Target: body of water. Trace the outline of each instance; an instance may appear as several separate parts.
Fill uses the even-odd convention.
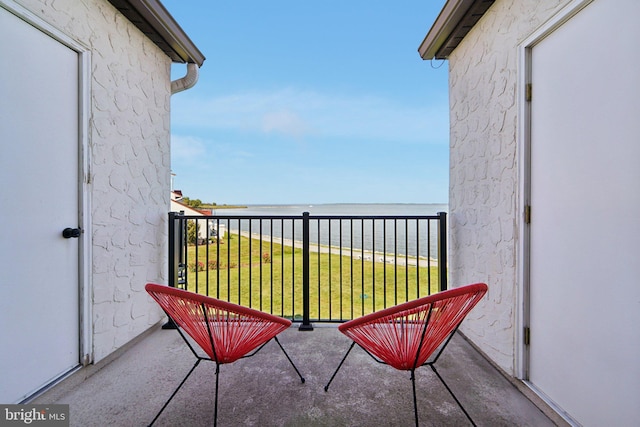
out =
[[[361,215],[390,216],[434,215],[440,212],[448,212],[448,204],[320,204],[310,205],[300,204],[298,205],[249,205],[245,208],[231,209],[214,209],[213,215],[219,214],[222,215],[300,215],[304,212],[308,212],[312,215],[352,215],[357,216]]]
[[[251,205],[246,208],[234,209],[214,209],[212,215],[221,217],[220,223],[225,223],[229,230],[247,232],[295,241],[302,241],[302,220],[293,221],[284,219],[256,220],[241,219],[247,216],[277,217],[282,216],[300,216],[305,212],[309,212],[310,216],[393,217],[399,219],[371,218],[341,219],[310,219],[309,242],[344,250],[352,249],[364,252],[370,252],[369,256],[384,257],[381,253],[437,258],[437,221],[415,218],[421,216],[434,216],[441,212],[448,212],[448,205],[444,204],[318,204],[316,205]],[[237,219],[222,219],[228,217],[240,217]]]

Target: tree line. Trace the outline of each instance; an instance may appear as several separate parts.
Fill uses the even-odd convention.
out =
[[[187,205],[193,208],[198,208],[216,206],[218,205],[214,202],[210,203],[204,203],[199,199],[193,199],[193,200],[188,197],[183,197],[181,200],[182,203]]]

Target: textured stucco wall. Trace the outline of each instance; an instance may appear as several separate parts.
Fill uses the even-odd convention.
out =
[[[17,0],[20,4],[89,49],[91,56],[89,139],[90,170],[91,232],[92,259],[90,269],[92,292],[94,362],[100,360],[142,332],[161,318],[161,313],[144,291],[146,281],[166,282],[167,248],[166,218],[169,207],[170,185],[170,59],[105,0]]]
[[[521,215],[519,204],[518,125],[519,106],[517,101],[518,67],[518,46],[536,29],[567,4],[570,0],[497,0],[489,10],[450,56],[450,119],[451,127],[450,150],[450,238],[449,263],[450,281],[454,286],[475,282],[485,282],[490,286],[488,295],[471,314],[461,330],[503,369],[509,374],[516,375],[518,295],[520,287],[518,272],[519,259],[518,246]]]

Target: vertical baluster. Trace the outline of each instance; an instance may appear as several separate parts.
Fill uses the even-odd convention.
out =
[[[365,306],[364,301],[365,297],[364,278],[364,236],[365,232],[364,223],[364,219],[360,219],[361,242],[360,250],[361,256],[361,315],[364,315],[365,311]]]
[[[303,260],[302,265],[303,287],[303,322],[299,329],[300,330],[314,330],[310,322],[310,316],[309,309],[310,311],[309,272],[309,212],[303,212]]]
[[[216,258],[215,262],[216,270],[216,298],[220,298],[220,242],[221,238],[220,233],[220,219],[216,218],[215,222],[216,226],[216,240],[215,238],[216,244]]]
[[[226,262],[226,271],[227,297],[227,301],[232,301],[231,271],[230,270],[232,262],[231,234],[232,224],[232,218],[228,218],[226,222],[227,226],[226,243],[227,247]]]
[[[351,314],[350,318],[353,319],[354,317],[354,296],[353,281],[354,277],[353,270],[353,247],[354,249],[353,240],[353,219],[350,219],[350,272],[351,294]]]
[[[195,224],[195,240],[194,261],[195,289],[195,293],[199,293],[199,282],[198,265],[199,261],[198,246],[198,223],[193,218],[189,221],[193,221]]]
[[[320,230],[321,220],[317,218],[316,225],[317,232],[316,236],[317,242],[316,241],[317,255],[317,264],[318,262],[317,269],[317,312],[318,320],[321,319],[321,257],[320,240],[321,234]]]
[[[248,225],[248,283],[248,304],[251,309],[252,306],[252,283],[253,279],[252,268],[252,242],[253,220],[249,218]]]
[[[387,220],[385,218],[383,221],[383,280],[383,308],[387,308],[387,279],[386,275],[387,271],[387,264],[386,260],[387,254],[387,232],[386,228],[387,224]]]
[[[270,273],[270,313],[273,314],[273,302],[274,298],[273,289],[273,280],[274,276],[273,271],[273,233],[274,235],[273,226],[273,217],[270,220],[270,249],[269,253]]]
[[[409,294],[409,260],[408,239],[408,235],[409,219],[404,219],[405,226],[405,230],[404,234],[405,240],[405,301],[408,301],[410,299]]]
[[[263,300],[262,296],[263,286],[263,261],[262,257],[263,251],[263,219],[259,219],[259,249],[258,253],[259,265],[259,309],[262,310],[263,308]]]
[[[291,280],[292,286],[292,293],[291,297],[292,309],[292,314],[295,318],[295,289],[296,285],[295,274],[295,241],[296,243],[295,236],[295,220],[292,220],[291,224],[292,228],[292,234],[291,232],[292,240],[292,260],[291,258],[292,266],[292,276]]]
[[[238,257],[237,259],[238,263],[237,267],[238,271],[238,304],[241,304],[241,248],[242,224],[240,219],[238,219]]]
[[[332,241],[331,237],[332,237],[331,227],[332,223],[332,219],[328,219],[328,270],[327,274],[328,278],[328,319],[329,321],[333,320],[332,305],[332,278],[331,253]]]
[[[398,305],[398,247],[397,249],[398,240],[397,219],[394,219],[394,305]]]
[[[285,292],[284,291],[284,286],[285,276],[284,278],[285,265],[284,263],[285,259],[284,240],[285,232],[284,217],[281,220],[281,316],[284,316],[284,308],[285,304],[284,299]],[[292,320],[294,315],[292,310],[291,316],[292,314]],[[291,309],[293,310],[293,305]],[[293,284],[293,279],[292,282]],[[293,290],[292,293],[293,295]]]
[[[344,320],[343,319],[343,261],[343,257],[342,226],[343,220],[339,218],[339,269],[340,275],[339,279],[340,299],[340,321]]]
[[[371,220],[372,228],[372,249],[371,253],[372,261],[371,266],[372,264],[372,312],[376,311],[375,296],[375,287],[376,283],[375,276],[375,267],[376,263],[375,256],[375,239],[376,241],[375,226],[376,220],[375,218]]]
[[[205,233],[206,238],[205,241],[205,261],[204,266],[205,270],[206,288],[206,295],[209,296],[209,250],[210,228],[210,220],[207,218],[205,221],[205,228],[206,226]]]
[[[420,220],[416,218],[416,234],[415,238],[416,248],[416,278],[417,298],[421,297],[420,292],[420,236]]]
[[[431,288],[432,283],[431,270],[431,220],[427,218],[426,224],[427,222],[427,238],[426,242],[427,246],[427,256],[428,286],[428,292],[429,296],[432,293]]]

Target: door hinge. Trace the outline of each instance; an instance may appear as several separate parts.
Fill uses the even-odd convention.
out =
[[[524,327],[524,344],[526,345],[530,345],[530,328],[528,327]]]
[[[526,205],[524,208],[524,221],[526,224],[530,224],[531,222],[531,207],[530,205]]]
[[[531,83],[527,83],[525,86],[525,99],[527,102],[531,102],[532,98],[532,85]]]

